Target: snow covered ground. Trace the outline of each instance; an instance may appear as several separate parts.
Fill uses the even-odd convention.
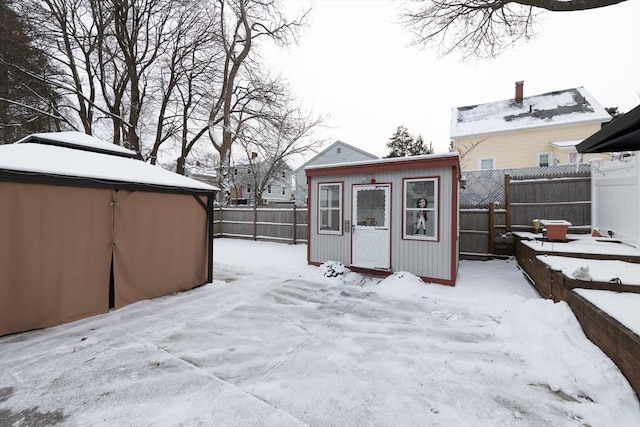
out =
[[[341,265],[328,263],[318,268],[306,265],[306,246],[217,238],[214,244],[215,282],[191,291],[142,302],[102,315],[65,325],[0,338],[0,425],[103,425],[362,426],[639,426],[640,404],[626,380],[612,362],[586,338],[567,304],[539,299],[512,261],[461,262],[457,287],[425,284],[409,273],[397,273],[383,280],[344,271]]]

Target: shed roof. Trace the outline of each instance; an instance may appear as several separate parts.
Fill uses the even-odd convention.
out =
[[[438,154],[420,155],[416,156],[366,160],[344,163],[310,166],[305,169],[307,176],[318,176],[334,174],[356,174],[382,170],[389,171],[397,171],[427,167],[456,166],[459,172],[459,153],[455,152],[448,152],[450,153]]]
[[[640,151],[640,104],[634,109],[614,120],[603,128],[586,139],[576,146],[577,151],[583,153],[617,152],[622,151]]]
[[[96,185],[130,184],[167,191],[184,190],[191,192],[206,193],[217,191],[218,188],[130,157],[130,153],[136,153],[84,134],[66,132],[59,136],[52,134],[35,134],[21,140],[14,144],[0,146],[0,172],[2,176],[10,176],[24,180],[52,181],[57,180],[87,184],[90,182]]]
[[[562,126],[589,123],[601,123],[611,121],[611,116],[584,87],[577,87],[523,98],[522,102],[518,103],[513,99],[476,105],[457,107],[452,110],[450,136],[454,138],[475,135],[522,130],[553,126]]]

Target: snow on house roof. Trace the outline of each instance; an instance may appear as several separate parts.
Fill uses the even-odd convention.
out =
[[[465,136],[531,129],[543,127],[590,123],[601,123],[610,121],[611,117],[606,111],[584,87],[551,92],[523,98],[521,104],[512,99],[489,103],[453,108],[451,119],[451,139]]]
[[[551,145],[559,149],[563,149],[564,150],[573,148],[583,140],[566,140],[564,141],[553,141],[549,143]]]
[[[0,170],[6,170],[16,172],[34,173],[64,177],[85,178],[168,187],[205,191],[216,191],[218,188],[186,177],[136,159],[66,147],[26,142],[18,143],[0,146]],[[79,141],[91,143],[96,142],[92,140]]]

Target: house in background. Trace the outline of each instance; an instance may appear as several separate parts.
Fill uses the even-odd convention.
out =
[[[305,167],[333,164],[337,164],[365,160],[373,160],[378,159],[378,157],[361,149],[338,140],[296,169],[294,172],[295,204],[301,206],[306,205],[308,196],[307,183],[305,172]]]
[[[613,121],[601,130],[583,141],[575,148],[582,153],[623,152],[630,154],[611,161],[597,161],[592,163],[591,178],[592,191],[591,220],[593,228],[599,230],[601,234],[608,235],[640,250],[640,105]]]
[[[602,157],[596,155],[579,153],[574,146],[601,129],[603,125],[611,120],[611,116],[585,88],[581,87],[547,93],[524,98],[524,82],[520,81],[515,84],[515,95],[513,99],[477,105],[458,107],[452,110],[450,135],[453,148],[460,153],[462,170],[500,169],[543,166],[571,163],[584,163],[595,157]]]
[[[261,179],[262,170],[267,168],[266,163],[257,159],[257,153],[252,153],[252,164],[248,162],[235,164],[230,168],[231,180],[231,205],[256,205],[256,195],[254,174],[258,174],[258,179]],[[283,167],[278,169],[268,181],[267,185],[263,192],[261,204],[285,204],[293,202],[293,195],[292,170],[286,163]]]

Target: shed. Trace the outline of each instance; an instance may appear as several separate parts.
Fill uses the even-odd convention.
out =
[[[193,288],[212,281],[213,202],[217,188],[134,159],[134,152],[78,132],[32,134],[13,144],[0,146],[0,335],[57,325],[98,314],[142,300]]]
[[[394,272],[405,271],[420,277],[425,281],[455,286],[459,256],[459,189],[460,171],[459,156],[456,152],[438,155],[427,155],[307,167],[306,172],[309,192],[308,237],[308,264],[320,265],[328,261],[341,262],[355,271],[386,275]]]

